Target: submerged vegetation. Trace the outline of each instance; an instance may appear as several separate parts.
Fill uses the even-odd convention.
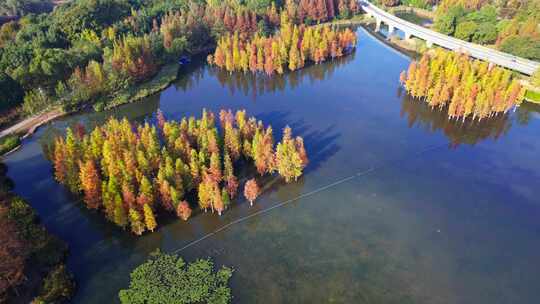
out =
[[[400,76],[400,82],[412,96],[427,102],[431,107],[446,108],[449,118],[469,118],[481,120],[501,113],[505,113],[523,101],[525,89],[511,71],[477,60],[472,60],[465,54],[438,49],[432,52],[425,53],[420,60],[411,62],[407,72],[403,71]]]
[[[356,46],[356,34],[348,28],[341,30],[333,30],[330,26],[314,27],[295,26],[290,22],[286,13],[281,14],[281,28],[278,34],[268,37],[260,37],[256,35],[252,40],[242,41],[237,33],[223,37],[219,41],[215,53],[208,56],[208,62],[226,70],[230,72],[237,71],[266,72],[269,76],[275,73],[282,74],[286,68],[292,71],[302,68],[307,61],[320,63],[330,58],[340,57],[350,52]]]
[[[225,304],[230,303],[232,296],[228,283],[234,271],[230,268],[223,266],[218,270],[214,272],[214,263],[209,259],[200,259],[187,264],[181,257],[173,254],[166,254],[158,252],[147,261],[134,269],[132,273],[129,288],[119,292],[119,299],[122,304],[167,303],[174,303],[183,304],[194,303]]]
[[[0,302],[16,298],[20,303],[29,302],[33,299],[35,303],[58,303],[70,298],[74,290],[74,281],[63,264],[67,251],[67,245],[57,238],[49,234],[39,221],[35,212],[25,200],[11,192],[13,185],[12,181],[6,177],[7,167],[1,162],[0,167],[0,240],[1,244],[0,249]]]
[[[139,236],[146,230],[154,231],[157,226],[156,211],[166,211],[174,213],[180,218],[187,220],[192,212],[191,204],[185,198],[196,196],[200,209],[216,211],[221,214],[238,194],[239,180],[235,173],[235,166],[243,166],[253,162],[259,175],[278,173],[288,183],[300,177],[308,161],[302,137],[293,138],[290,127],[284,128],[282,141],[274,148],[273,129],[252,117],[248,118],[245,111],[238,111],[234,114],[230,111],[221,110],[219,117],[220,129],[216,125],[214,113],[203,110],[201,119],[184,118],[179,122],[166,120],[159,111],[157,127],[149,124],[133,125],[125,119],[120,121],[112,118],[104,125],[94,128],[88,135],[81,124],[73,130],[68,127],[66,137],[58,137],[48,149],[49,158],[53,161],[56,180],[65,185],[74,193],[82,192],[87,208],[103,210],[107,218],[119,226],[129,229]],[[252,203],[260,192],[254,179],[246,183],[245,196]]]

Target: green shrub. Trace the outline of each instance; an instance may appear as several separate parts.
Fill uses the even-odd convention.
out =
[[[213,263],[208,259],[202,259],[186,264],[181,257],[173,254],[162,254],[158,252],[146,262],[137,267],[131,274],[131,280],[129,288],[118,293],[122,304],[165,303],[202,303],[223,304],[230,303],[232,298],[228,282],[233,272],[231,268],[223,267],[215,273]]]
[[[481,23],[478,27],[478,28],[474,34],[472,39],[474,43],[483,44],[490,44],[495,42],[498,34],[496,26],[490,23]]]
[[[23,101],[23,97],[24,93],[22,87],[14,80],[10,76],[3,72],[0,72],[0,110],[3,110],[11,108],[19,104]]]
[[[456,28],[455,35],[456,38],[461,39],[466,41],[470,41],[477,30],[478,29],[478,25],[473,21],[468,21],[460,23],[459,23]]]
[[[28,92],[24,95],[23,111],[28,114],[35,114],[41,111],[51,104],[51,101],[49,97],[43,90],[39,89],[34,89]]]
[[[400,2],[404,5],[418,8],[425,9],[430,8],[432,4],[428,3],[430,1],[422,0],[403,0]]]
[[[540,41],[536,41],[530,37],[512,36],[503,41],[501,45],[501,51],[525,58],[533,60],[540,60]]]
[[[16,147],[20,145],[20,140],[19,136],[15,135],[8,135],[1,139],[0,140],[0,155],[2,155],[12,150]]]
[[[531,76],[531,81],[533,86],[540,87],[540,68],[538,68],[535,73]]]
[[[75,288],[75,284],[73,278],[66,269],[65,265],[59,265],[51,271],[48,274],[45,278],[41,290],[40,295],[35,299],[33,303],[59,303],[65,300],[70,298],[73,294]]]
[[[540,92],[536,91],[528,90],[527,91],[525,95],[526,100],[536,103],[540,104]]]

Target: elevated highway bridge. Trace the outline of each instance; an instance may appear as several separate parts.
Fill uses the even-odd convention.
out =
[[[412,23],[397,17],[381,9],[367,1],[361,0],[359,3],[366,14],[372,17],[376,20],[376,30],[378,31],[382,23],[387,24],[389,31],[389,35],[393,34],[395,30],[401,30],[404,34],[404,39],[410,39],[412,36],[425,40],[428,46],[436,45],[451,50],[464,52],[475,58],[489,62],[509,69],[514,70],[526,75],[532,75],[536,70],[540,68],[540,63],[479,45],[448,36],[423,27]]]

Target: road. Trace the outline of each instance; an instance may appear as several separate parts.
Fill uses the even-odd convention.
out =
[[[360,5],[365,12],[376,19],[379,26],[381,22],[388,25],[391,33],[394,29],[398,29],[404,32],[406,38],[413,36],[417,37],[426,41],[429,45],[434,44],[452,50],[464,52],[468,53],[471,57],[490,62],[527,75],[531,75],[540,68],[540,63],[482,46],[477,44],[471,43],[452,37],[442,34],[412,23],[397,17],[379,8],[367,1],[360,1]]]

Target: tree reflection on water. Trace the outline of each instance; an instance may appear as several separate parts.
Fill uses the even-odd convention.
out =
[[[450,146],[455,148],[462,144],[473,145],[488,139],[496,140],[508,132],[512,126],[512,121],[510,113],[501,114],[481,121],[469,119],[463,120],[450,119],[444,109],[432,108],[428,104],[413,97],[406,93],[400,88],[397,95],[401,97],[401,109],[400,116],[406,118],[409,128],[419,126],[431,132],[441,132],[448,138]]]
[[[281,92],[295,88],[307,81],[312,83],[324,80],[332,76],[336,70],[354,60],[356,52],[340,58],[332,59],[331,62],[326,62],[322,64],[314,64],[293,72],[287,72],[281,75],[276,74],[271,76],[261,73],[249,73],[235,72],[231,73],[226,70],[202,64],[192,64],[183,74],[188,76],[180,76],[178,80],[175,84],[176,88],[186,91],[191,89],[201,80],[206,72],[211,76],[216,78],[223,88],[227,88],[231,95],[240,94],[244,96],[251,96],[252,100],[256,100],[258,96],[268,93]]]

